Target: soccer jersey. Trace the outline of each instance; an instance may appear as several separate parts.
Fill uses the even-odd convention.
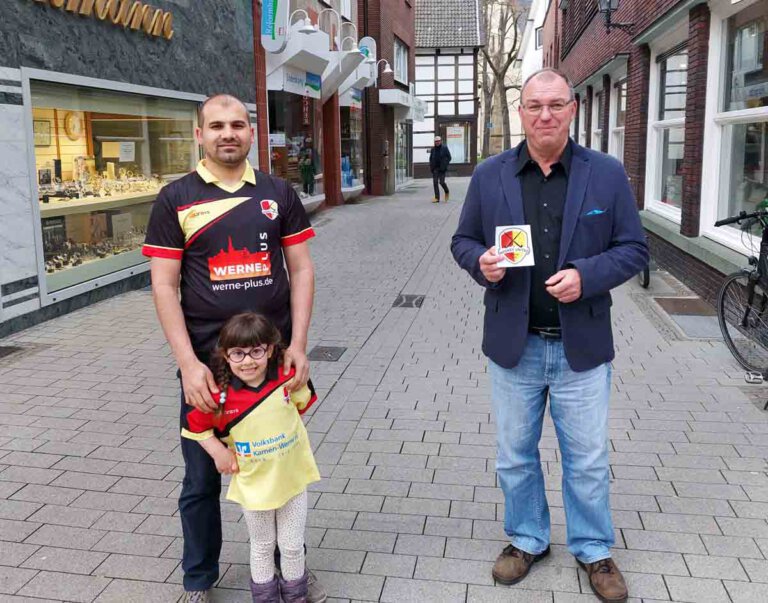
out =
[[[285,374],[280,366],[278,378],[266,381],[257,388],[250,387],[235,378],[227,389],[223,411],[219,416],[194,409],[187,413],[181,430],[182,436],[198,441],[217,436],[236,454],[239,472],[232,476],[226,498],[237,502],[247,510],[266,510],[278,508],[305,489],[307,485],[320,479],[305,427],[300,417],[316,400],[316,395],[310,383],[296,393],[289,393],[285,384],[296,374],[294,369]],[[222,394],[214,394],[214,398],[218,403]]]
[[[300,199],[286,181],[256,171],[248,164],[241,182],[231,188],[219,182],[201,160],[195,171],[163,188],[153,207],[142,252],[147,256],[182,260],[181,273],[181,304],[193,349],[204,358],[213,347],[223,324],[236,313],[254,311],[265,315],[280,329],[286,344],[290,344],[290,293],[288,276],[285,269],[282,248],[305,241],[315,235]]]

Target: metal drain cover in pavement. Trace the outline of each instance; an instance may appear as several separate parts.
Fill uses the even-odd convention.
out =
[[[403,308],[420,308],[422,305],[425,298],[425,295],[409,294],[400,294],[395,300],[392,307]]]
[[[2,358],[10,355],[23,349],[23,348],[15,346],[0,346],[0,358]]]
[[[338,361],[346,350],[346,347],[332,346],[316,346],[308,353],[308,360],[334,362]]]

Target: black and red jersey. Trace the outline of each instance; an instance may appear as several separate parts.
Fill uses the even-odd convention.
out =
[[[145,256],[181,259],[181,304],[193,349],[204,358],[213,347],[223,324],[235,314],[246,311],[258,312],[266,316],[280,329],[286,344],[290,344],[290,296],[288,276],[284,265],[282,248],[305,241],[315,235],[300,199],[291,186],[284,180],[258,172],[248,165],[240,183],[232,187],[221,184],[201,161],[197,170],[163,188],[153,207],[142,252]]]

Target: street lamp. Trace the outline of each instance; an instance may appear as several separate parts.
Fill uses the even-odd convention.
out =
[[[381,74],[392,74],[394,73],[389,63],[386,59],[381,59],[376,62],[375,71],[375,86],[378,87],[378,70],[381,63],[385,63],[385,67]]]
[[[357,39],[351,36],[346,36],[341,42],[340,46],[340,50],[343,50],[344,43],[348,40],[352,40],[352,46],[349,50],[349,52],[359,52],[360,50],[358,46],[357,45]]]
[[[611,14],[619,9],[620,0],[597,0],[599,13],[600,12],[605,14],[605,22],[606,32],[609,34],[612,28],[620,29],[630,31],[634,28],[634,23],[615,23],[611,21]]]
[[[312,34],[320,31],[315,27],[306,11],[302,9],[296,9],[289,17],[288,24],[289,28],[293,21],[293,17],[298,13],[302,13],[304,16],[304,23],[298,31],[303,34]]]

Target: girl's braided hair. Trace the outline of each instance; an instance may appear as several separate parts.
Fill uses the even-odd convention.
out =
[[[277,378],[278,372],[285,348],[279,331],[265,316],[252,312],[245,312],[234,316],[227,321],[221,330],[219,337],[211,357],[211,368],[217,384],[221,392],[225,393],[231,381],[233,375],[226,356],[226,350],[237,347],[244,348],[256,347],[261,345],[274,346],[274,350],[268,364],[266,378],[269,380]],[[223,406],[223,401],[217,410],[217,414],[221,413]]]

